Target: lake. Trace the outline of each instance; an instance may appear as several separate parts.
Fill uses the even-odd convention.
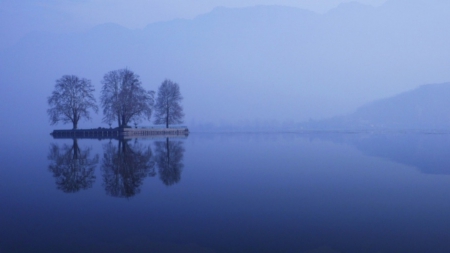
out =
[[[132,139],[128,141],[84,139],[54,139],[46,133],[6,136],[1,144],[0,197],[0,252],[256,252],[344,253],[359,252],[450,252],[450,135],[431,133],[223,133],[191,133],[188,138],[172,139]]]

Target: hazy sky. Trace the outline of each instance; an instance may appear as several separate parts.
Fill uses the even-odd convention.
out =
[[[142,28],[151,23],[179,18],[193,18],[199,14],[206,13],[219,6],[232,7],[242,7],[260,5],[280,5],[298,7],[320,12],[324,12],[344,2],[348,2],[352,0],[198,0],[192,1],[178,0],[64,0],[0,0],[0,42],[0,49],[11,45],[24,35],[32,31],[51,31],[66,32],[85,30],[95,25],[110,22],[116,23],[128,28],[135,29]],[[379,5],[387,0],[357,0],[357,2],[374,5]]]
[[[279,1],[269,0],[199,0],[195,2],[176,0],[157,1],[129,0],[0,0],[0,50],[0,98],[0,106],[8,117],[15,113],[8,108],[16,108],[16,121],[31,120],[29,114],[20,113],[31,105],[36,111],[34,121],[42,121],[45,127],[50,127],[46,121],[46,97],[50,94],[56,79],[65,74],[73,74],[92,80],[99,94],[102,76],[109,71],[126,67],[140,75],[146,88],[155,91],[163,79],[170,78],[182,86],[187,125],[215,123],[225,125],[272,124],[273,120],[280,122],[297,122],[327,118],[351,113],[364,104],[408,91],[424,84],[449,82],[450,78],[450,12],[449,0],[359,0],[364,4],[383,5],[379,8],[351,5],[343,6],[325,15],[310,15],[299,9],[262,6],[239,10],[225,9],[209,13],[213,9],[220,6],[238,8],[260,5],[273,5],[303,8],[323,12],[349,0],[307,0],[301,1],[283,0]],[[183,21],[157,24],[139,31],[124,30],[111,24],[98,27],[90,32],[48,34],[42,31],[72,32],[85,31],[96,25],[113,22],[131,29],[141,29],[151,23],[177,19],[188,19]],[[6,47],[30,31],[41,31],[26,38],[12,49]],[[91,126],[101,125],[99,114]],[[188,20],[205,13],[209,14],[193,21]]]

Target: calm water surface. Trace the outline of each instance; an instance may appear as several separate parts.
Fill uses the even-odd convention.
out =
[[[187,139],[135,139],[127,141],[78,139],[54,139],[46,134],[5,138],[1,144],[0,197],[0,252],[299,252],[303,253],[388,252],[450,252],[450,134],[209,134],[192,133]]]

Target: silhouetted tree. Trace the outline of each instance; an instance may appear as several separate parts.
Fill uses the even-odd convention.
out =
[[[104,116],[103,121],[109,124],[114,121],[117,120],[119,127],[125,127],[132,119],[134,122],[138,122],[145,118],[150,119],[152,114],[152,110],[154,102],[154,91],[147,91],[142,87],[138,75],[127,69],[121,69],[119,70],[111,71],[104,75],[102,82],[103,86],[102,89],[101,100]]]
[[[90,80],[72,75],[65,75],[56,81],[55,88],[50,97],[48,97],[48,103],[51,107],[47,110],[48,116],[49,114],[51,124],[57,124],[60,120],[64,123],[72,122],[73,126],[73,129],[77,129],[78,122],[83,117],[91,119],[89,111],[91,109],[97,113],[98,109],[95,98],[93,94],[94,88]]]
[[[154,124],[165,124],[167,129],[169,126],[169,124],[179,124],[183,122],[184,112],[183,114],[183,109],[180,103],[183,98],[180,93],[179,85],[178,84],[166,79],[161,85],[158,90],[157,98],[155,108],[156,114]]]
[[[99,160],[98,154],[91,158],[90,157],[91,148],[87,148],[82,150],[78,147],[77,139],[73,139],[73,144],[70,146],[65,144],[62,148],[55,144],[51,144],[50,151],[47,158],[53,162],[49,165],[49,169],[53,174],[56,179],[57,188],[67,193],[79,191],[81,189],[86,189],[91,188],[95,178],[94,172]]]
[[[170,141],[167,137],[165,142],[161,141],[155,142],[156,148],[156,163],[159,169],[159,175],[164,184],[168,185],[172,185],[180,181],[181,177],[181,173],[183,166],[184,166],[182,162],[184,153],[185,150],[181,141]]]
[[[102,168],[105,190],[109,195],[117,197],[130,197],[140,192],[140,186],[146,176],[155,176],[154,166],[154,162],[152,159],[152,152],[149,146],[145,147],[137,143],[131,146],[129,145],[127,141],[119,140],[117,147],[110,143],[104,145],[104,154]]]

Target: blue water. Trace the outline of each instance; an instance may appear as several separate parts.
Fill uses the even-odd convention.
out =
[[[135,139],[124,142],[116,140],[54,139],[46,133],[4,139],[0,146],[0,252],[286,252],[317,253],[374,252],[450,252],[450,136],[443,134],[417,134],[398,133],[376,134],[293,134],[218,134],[192,133],[188,138],[174,139]]]

